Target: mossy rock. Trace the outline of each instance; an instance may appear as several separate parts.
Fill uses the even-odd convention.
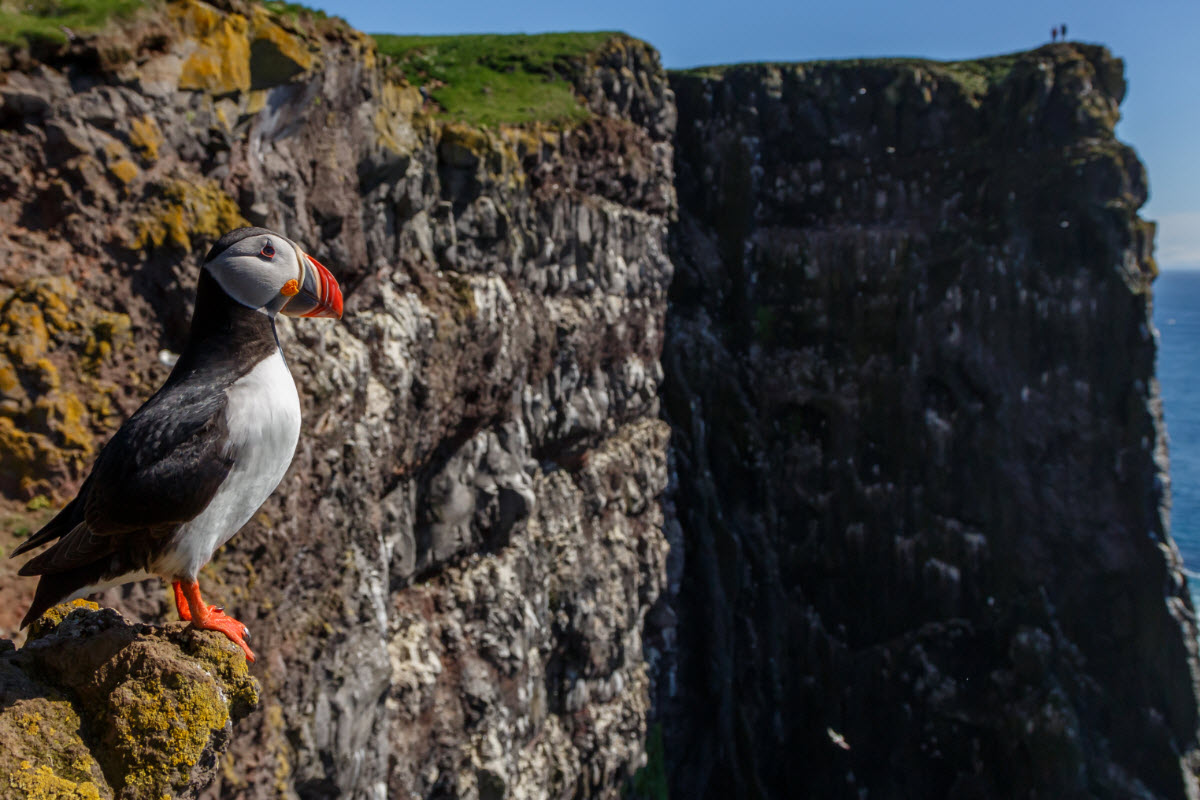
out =
[[[251,84],[254,89],[264,89],[286,82],[312,68],[316,60],[303,38],[292,33],[272,20],[272,16],[265,7],[255,7],[253,19],[253,33],[250,48],[250,62]]]
[[[132,343],[131,323],[127,315],[101,310],[82,297],[72,282],[60,276],[27,279],[0,301],[0,481],[6,491],[30,494],[45,482],[81,469],[94,453],[96,432],[107,427],[106,402],[96,402],[107,390],[96,377],[115,352]],[[80,398],[79,390],[88,391],[89,403]]]
[[[178,177],[156,187],[159,195],[147,203],[148,213],[134,223],[136,232],[129,244],[130,249],[140,250],[150,246],[170,245],[183,250],[190,250],[193,236],[216,239],[228,230],[248,225],[247,221],[242,217],[234,200],[213,181],[204,179],[186,180]]]
[[[14,787],[29,797],[87,797],[137,800],[197,792],[215,775],[219,753],[229,742],[232,721],[247,714],[258,704],[258,688],[240,651],[219,634],[193,631],[182,625],[160,628],[126,623],[115,611],[98,609],[95,604],[78,601],[53,608],[37,622],[26,647],[0,656],[0,687],[5,710],[0,715],[0,774],[11,774]]]

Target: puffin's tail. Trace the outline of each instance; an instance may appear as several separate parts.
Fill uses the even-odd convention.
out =
[[[41,545],[59,538],[71,532],[83,519],[81,497],[85,497],[85,493],[82,489],[80,494],[63,508],[51,521],[12,551],[9,557],[15,557]]]
[[[20,628],[24,628],[37,619],[46,611],[59,603],[69,599],[85,588],[96,583],[98,576],[98,569],[93,565],[88,565],[79,568],[42,576],[38,583],[33,601],[20,624]]]
[[[112,550],[112,539],[108,537],[94,537],[84,522],[80,521],[66,536],[56,532],[59,541],[23,565],[17,574],[25,576],[40,575],[33,602],[20,624],[23,628],[51,607],[70,598],[82,596],[101,584],[106,569],[111,567],[111,559],[105,558]],[[54,537],[45,537],[45,542]]]

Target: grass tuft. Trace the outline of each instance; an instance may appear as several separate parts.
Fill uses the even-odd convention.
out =
[[[282,0],[267,0],[260,4],[273,14],[292,19],[308,19],[323,20],[328,19],[326,12],[319,9],[314,9],[298,3],[286,2]]]
[[[127,19],[148,4],[142,0],[0,0],[0,45],[13,45],[27,47],[36,42],[67,43],[69,31],[74,34],[92,33],[102,28],[112,19]]]
[[[584,58],[604,46],[616,34],[608,32],[523,35],[398,36],[382,34],[374,35],[380,55],[387,57],[409,83],[424,88],[449,118],[475,125],[519,124],[538,121],[569,123],[587,119],[588,112],[575,95],[573,81]]]

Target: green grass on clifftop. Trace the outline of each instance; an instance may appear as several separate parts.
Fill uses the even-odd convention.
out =
[[[576,98],[571,80],[581,60],[604,45],[615,33],[601,32],[524,35],[402,36],[378,34],[374,36],[380,54],[388,57],[409,83],[424,87],[450,118],[478,125],[517,124],[538,121],[569,123],[587,118],[589,112]]]
[[[271,12],[281,16],[295,19],[308,17],[321,20],[329,18],[324,10],[311,8],[303,4],[288,2],[281,0],[265,0],[260,4]]]
[[[36,40],[65,44],[68,38],[64,28],[76,34],[90,33],[100,29],[112,18],[129,18],[147,3],[142,0],[0,0],[0,45],[28,46]]]
[[[731,71],[769,66],[808,70],[813,69],[854,70],[872,69],[905,70],[922,70],[942,80],[950,80],[960,85],[967,96],[978,100],[993,87],[1003,82],[1013,70],[1030,53],[1018,52],[970,60],[950,61],[905,57],[859,58],[781,63],[752,63],[696,67],[672,72],[704,79],[722,79]],[[1065,46],[1059,46],[1059,51],[1066,53]]]

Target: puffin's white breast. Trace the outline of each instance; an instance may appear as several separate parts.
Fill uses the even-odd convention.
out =
[[[300,406],[295,384],[281,353],[277,350],[227,389],[225,453],[233,456],[233,466],[204,511],[180,528],[153,567],[153,571],[168,578],[182,577],[193,578],[216,550],[237,532],[261,506],[279,484],[293,458],[300,431]]]

